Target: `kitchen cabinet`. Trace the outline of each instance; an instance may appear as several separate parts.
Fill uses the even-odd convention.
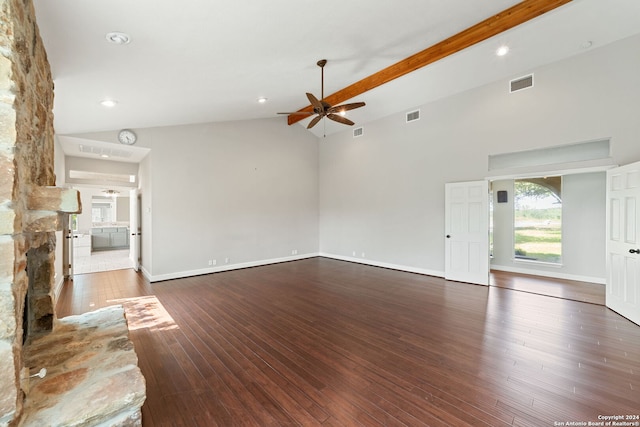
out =
[[[129,248],[129,227],[102,227],[100,228],[93,228],[91,233],[92,247],[93,251]]]

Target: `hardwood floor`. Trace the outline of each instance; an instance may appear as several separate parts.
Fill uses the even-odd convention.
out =
[[[596,422],[603,415],[640,415],[640,327],[602,306],[495,287],[484,287],[323,258],[311,259],[149,284],[131,269],[84,275],[65,285],[58,306],[58,316],[82,312],[119,301],[125,305],[140,366],[147,382],[147,400],[143,408],[143,426],[407,425],[412,426],[554,426],[567,421]]]
[[[561,279],[551,279],[540,276],[512,273],[502,271],[492,270],[490,276],[490,285],[519,291],[559,298],[596,304],[605,305],[605,294],[606,290],[605,285]]]

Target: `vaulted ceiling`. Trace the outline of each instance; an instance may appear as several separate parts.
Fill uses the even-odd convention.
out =
[[[494,81],[513,78],[540,66],[640,33],[640,2],[636,0],[570,0],[537,0],[522,2],[511,0],[474,1],[462,0],[398,0],[390,3],[361,0],[312,2],[296,0],[247,0],[232,2],[197,0],[182,2],[159,0],[114,0],[108,1],[34,0],[38,22],[52,69],[55,85],[55,126],[58,134],[67,135],[108,130],[262,118],[273,118],[287,125],[287,116],[276,116],[278,111],[295,111],[307,106],[306,91],[320,97],[320,71],[315,62],[326,57],[324,94],[335,102],[364,101],[368,106],[349,112],[348,117],[359,125]],[[514,13],[504,11],[515,6],[523,14],[542,5],[552,10],[511,28],[504,23],[518,23]],[[126,32],[132,40],[120,46],[105,40],[108,32]],[[346,126],[329,122],[312,130],[316,134],[343,131]],[[420,67],[398,78],[386,79],[393,67],[411,68],[418,60]],[[511,51],[503,57],[495,56],[495,49],[507,44]],[[106,98],[118,101],[115,107],[107,108],[99,103]],[[256,102],[261,97],[267,98],[266,104]],[[477,26],[460,37],[455,35]],[[333,98],[328,96],[345,89]]]

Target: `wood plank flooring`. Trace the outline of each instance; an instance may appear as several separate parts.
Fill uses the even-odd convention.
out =
[[[494,286],[485,287],[323,258],[310,259],[150,284],[130,269],[83,275],[65,284],[56,312],[61,317],[120,302],[126,306],[131,334],[147,384],[147,399],[143,408],[143,426],[360,426],[402,425],[413,426],[553,426],[570,421],[595,422],[600,415],[640,415],[640,327],[600,305],[543,296]]]
[[[559,298],[596,304],[604,305],[606,289],[605,285],[592,283],[560,279],[550,279],[545,277],[492,270],[490,276],[490,285],[514,290]]]

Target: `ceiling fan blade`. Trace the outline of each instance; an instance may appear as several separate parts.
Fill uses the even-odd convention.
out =
[[[308,124],[307,129],[311,129],[314,126],[321,120],[323,116],[317,115],[319,116],[317,116],[311,120],[312,121]]]
[[[314,95],[310,93],[306,93],[307,97],[314,108],[315,111],[320,114],[324,113],[325,109],[325,107]]]
[[[332,107],[331,106],[328,110],[327,108],[327,113],[336,113],[342,111],[347,111],[362,107],[366,105],[364,102],[357,102],[355,103],[345,104]]]
[[[350,125],[350,126],[354,124],[354,122],[342,116],[337,114],[329,113],[327,117],[332,120],[346,125]]]
[[[316,64],[321,68],[321,98],[319,99],[307,91],[306,95],[314,112],[308,112],[309,106],[296,112],[281,112],[276,114],[297,115],[310,115],[317,114],[317,116],[311,119],[306,129],[311,129],[325,117],[342,124],[350,126],[356,124],[344,116],[344,112],[365,106],[365,102],[357,102],[340,105],[334,107],[324,100],[324,67],[327,61],[323,59]],[[299,121],[302,118],[296,119],[289,116],[288,123]]]

